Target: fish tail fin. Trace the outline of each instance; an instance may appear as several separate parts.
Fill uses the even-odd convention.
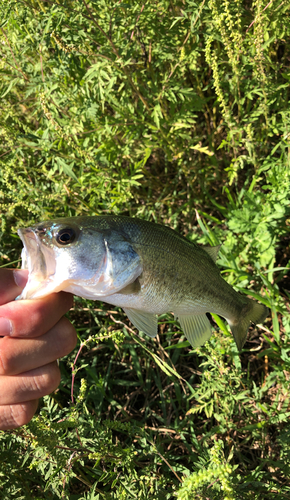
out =
[[[230,325],[232,333],[234,337],[236,343],[239,350],[241,350],[246,340],[249,327],[251,323],[257,324],[258,323],[263,323],[269,313],[269,309],[265,306],[254,301],[246,298],[247,302],[244,307],[243,307],[239,316],[234,322],[229,320],[227,320]]]

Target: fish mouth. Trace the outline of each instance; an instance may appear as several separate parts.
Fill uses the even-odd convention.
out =
[[[21,294],[16,299],[30,299],[42,296],[47,294],[40,291],[52,280],[55,273],[56,263],[52,252],[41,242],[37,233],[34,229],[29,227],[30,228],[22,228],[18,230],[18,234],[22,241],[23,247],[21,254],[22,264],[21,269],[28,269],[29,274],[27,283]]]

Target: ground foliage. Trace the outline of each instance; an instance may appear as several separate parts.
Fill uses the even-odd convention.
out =
[[[29,499],[67,498],[83,500],[124,499],[290,499],[289,353],[290,349],[289,291],[289,136],[290,132],[289,63],[290,6],[288,1],[233,0],[118,2],[101,0],[39,0],[1,1],[0,90],[0,184],[1,238],[0,253],[2,265],[17,266],[21,245],[15,233],[17,227],[57,216],[110,213],[123,214],[165,223],[200,243],[223,244],[218,263],[225,278],[240,292],[258,298],[272,310],[263,327],[253,328],[240,357],[226,325],[217,316],[212,338],[203,347],[192,351],[171,315],[162,315],[158,339],[138,336],[119,309],[76,298],[70,317],[78,332],[80,344],[75,351],[61,362],[62,382],[56,393],[43,399],[38,415],[25,428],[0,434],[0,489],[2,498]]]

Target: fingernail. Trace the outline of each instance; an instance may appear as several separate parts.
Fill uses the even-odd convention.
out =
[[[14,270],[13,273],[14,280],[17,286],[21,288],[24,288],[26,284],[28,277],[28,270],[24,270],[24,269],[22,270]]]
[[[2,317],[0,317],[0,336],[8,336],[12,335],[12,324],[10,320],[6,318]]]

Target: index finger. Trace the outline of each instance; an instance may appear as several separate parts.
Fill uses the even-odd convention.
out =
[[[0,306],[0,336],[12,336],[18,338],[23,337],[34,338],[42,335],[52,328],[60,319],[73,305],[73,295],[65,292],[60,292],[48,295],[44,297],[30,300],[20,300],[7,303]],[[7,318],[9,321],[8,327],[4,326]]]
[[[64,292],[55,293],[39,299],[13,301],[20,294],[26,283],[28,276],[28,270],[0,269],[0,336],[5,336],[24,337],[33,338],[42,335],[55,325],[60,319],[73,305],[73,295]]]

